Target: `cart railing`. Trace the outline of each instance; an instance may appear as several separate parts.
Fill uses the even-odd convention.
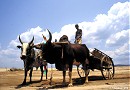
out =
[[[111,57],[99,50],[95,48],[94,49],[91,53],[94,57],[99,58],[101,60],[105,58],[108,59],[113,59]]]

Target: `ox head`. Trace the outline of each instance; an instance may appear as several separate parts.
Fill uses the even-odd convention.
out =
[[[48,40],[45,40],[45,36],[43,36],[43,39],[46,41],[46,43],[40,43],[40,44],[34,45],[35,48],[38,49],[42,50],[43,57],[48,63],[51,63],[51,64],[54,63],[54,60],[56,60],[56,59],[53,59],[60,54],[59,53],[57,53],[57,50],[59,50],[59,49],[56,49],[57,46],[56,45],[54,45],[54,43],[51,42],[52,39],[52,35],[51,32],[47,29],[49,33],[49,39]],[[55,54],[57,54],[56,56]],[[54,54],[54,53],[56,53]],[[58,52],[59,52],[59,51]]]
[[[52,42],[51,44],[52,36],[51,32],[47,29],[49,33],[49,39],[47,40],[46,41],[43,34],[43,38],[46,42],[44,45],[43,43],[41,48],[43,52],[43,53],[51,49],[52,47]]]
[[[43,50],[44,52],[46,47],[47,49],[47,46],[50,46],[52,38],[51,32],[47,29],[49,33],[49,39],[47,40],[45,36],[42,34],[43,38],[46,42],[47,43],[42,43],[32,46],[35,47],[37,49],[41,49],[39,50],[45,49]]]
[[[19,34],[19,40],[22,45],[22,46],[19,45],[17,46],[20,50],[21,48],[21,54],[20,58],[22,59],[26,59],[27,56],[31,55],[31,50],[33,47],[34,35],[32,39],[29,43],[24,43],[21,39]]]

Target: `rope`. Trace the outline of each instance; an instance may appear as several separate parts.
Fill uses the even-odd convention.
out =
[[[63,59],[63,47],[62,50],[62,54],[61,59]]]

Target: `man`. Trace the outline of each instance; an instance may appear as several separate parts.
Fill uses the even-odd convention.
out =
[[[76,24],[75,27],[77,29],[75,37],[75,43],[78,44],[82,44],[82,30],[80,29],[79,28],[78,24]]]

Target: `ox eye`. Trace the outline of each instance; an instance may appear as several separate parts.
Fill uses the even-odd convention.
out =
[[[31,50],[31,48],[27,48],[27,49],[28,54]]]

